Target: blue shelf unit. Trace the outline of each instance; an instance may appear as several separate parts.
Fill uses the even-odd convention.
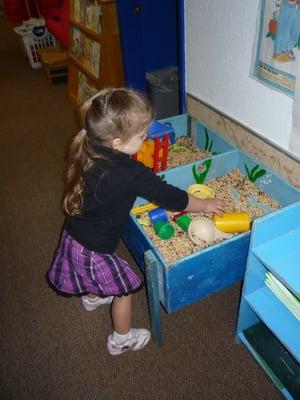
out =
[[[286,399],[300,399],[300,321],[289,309],[269,288],[265,283],[265,275],[269,271],[295,296],[300,300],[300,269],[299,265],[300,255],[300,201],[257,219],[253,223],[245,276],[239,312],[236,337],[238,342],[242,342],[269,376]],[[250,339],[247,334],[250,330],[254,332]],[[256,347],[260,340],[264,345]],[[260,339],[262,333],[264,339]]]
[[[245,271],[249,245],[250,232],[242,233],[224,241],[171,263],[167,263],[158,249],[144,230],[134,215],[130,215],[123,237],[124,241],[140,269],[145,274],[152,335],[160,345],[163,340],[160,313],[161,305],[168,314],[174,312],[238,282],[242,281]],[[230,172],[234,169],[238,169],[243,175],[247,177],[246,164],[250,170],[260,163],[243,152],[231,147],[228,151],[210,157],[211,165],[205,181],[214,179]],[[300,200],[300,191],[271,170],[264,166],[268,177],[267,181],[263,176],[255,181],[255,185],[279,203],[281,207],[285,207]],[[167,182],[186,190],[189,186],[195,182],[192,172],[192,166],[202,167],[207,159],[191,163],[162,172]],[[181,117],[177,121],[183,129],[179,134],[185,130],[183,121],[185,117]],[[203,130],[203,125],[194,123],[198,134]],[[136,206],[141,205],[146,202],[142,199],[137,199]]]

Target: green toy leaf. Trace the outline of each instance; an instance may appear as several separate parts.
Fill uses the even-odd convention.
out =
[[[250,172],[248,168],[247,164],[244,164],[246,171],[247,175],[250,181]]]
[[[205,169],[200,173],[197,172],[197,170],[196,165],[193,165],[192,170],[194,178],[197,184],[203,184],[210,168],[212,161],[213,160],[209,159],[200,164],[201,166],[204,165],[205,167]]]
[[[250,173],[253,177],[255,173],[259,168],[259,165],[257,163],[257,165],[253,167]]]
[[[208,133],[206,128],[204,128],[205,134],[205,141],[204,150],[211,152],[211,151],[213,144],[213,140],[210,140]]]
[[[198,176],[196,169],[196,165],[193,165],[192,170],[193,175],[196,182],[199,183],[197,182]]]
[[[205,134],[205,144],[204,149],[207,150],[209,145],[209,136],[206,128],[204,128]]]
[[[251,182],[255,182],[258,178],[262,177],[266,172],[264,169],[260,169],[259,171],[260,166],[258,164],[253,167],[250,171],[246,163],[244,164],[247,174],[248,178]]]
[[[264,175],[265,175],[266,171],[267,170],[262,169],[258,171],[253,177],[253,182],[254,182],[258,179]]]

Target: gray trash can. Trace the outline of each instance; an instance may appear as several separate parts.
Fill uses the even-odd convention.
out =
[[[172,116],[179,114],[179,88],[178,67],[170,67],[152,72],[147,72],[145,76],[147,84],[147,89],[148,95],[154,109],[155,113],[155,118],[158,119],[164,118]]]

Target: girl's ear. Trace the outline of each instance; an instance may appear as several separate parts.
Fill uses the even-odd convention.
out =
[[[120,151],[122,149],[124,144],[121,138],[115,138],[112,142],[112,147],[114,150],[118,150]]]

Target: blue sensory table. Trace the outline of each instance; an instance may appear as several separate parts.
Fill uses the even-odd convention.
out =
[[[123,237],[125,243],[140,269],[145,274],[152,335],[159,344],[163,342],[160,312],[162,307],[168,313],[174,312],[223,289],[243,280],[245,271],[249,245],[250,232],[243,233],[168,264],[138,221],[134,214],[130,214]],[[209,160],[210,167],[206,176],[205,181],[220,177],[237,168],[243,176],[249,176],[249,171],[264,169],[268,176],[267,180],[262,177],[256,179],[254,183],[258,188],[278,202],[283,208],[300,200],[300,190],[296,188],[277,174],[234,146],[216,133],[210,130],[200,122],[186,115],[182,115],[162,121],[172,124],[176,137],[184,135],[193,136],[197,145],[201,149],[208,145],[213,155],[208,158],[167,170],[161,173],[167,182],[186,190],[190,185],[196,183],[192,171],[193,164],[199,169]],[[146,204],[145,200],[138,198],[135,206]],[[269,212],[275,216],[280,210]]]

